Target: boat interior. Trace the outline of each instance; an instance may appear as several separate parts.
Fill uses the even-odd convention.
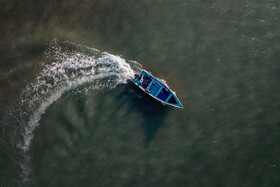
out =
[[[163,101],[173,104],[178,104],[178,103],[174,97],[174,96],[169,90],[164,87],[154,78],[142,72],[138,78],[135,81],[138,85],[145,89],[145,91],[146,91],[157,98]]]

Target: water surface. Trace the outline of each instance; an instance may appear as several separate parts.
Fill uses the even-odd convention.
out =
[[[280,132],[280,76],[279,2],[274,0],[266,1],[176,1],[93,1],[56,1],[40,2],[28,1],[20,2],[15,0],[8,2],[0,1],[0,128],[0,186],[180,186],[280,186],[280,144],[279,140]],[[170,88],[174,90],[184,106],[183,110],[161,105],[133,85],[129,80],[143,67],[158,77],[166,80]]]

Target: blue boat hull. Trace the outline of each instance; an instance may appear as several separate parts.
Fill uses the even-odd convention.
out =
[[[176,96],[176,94],[166,85],[161,81],[155,77],[151,74],[144,70],[139,74],[141,75],[135,75],[134,84],[136,85],[146,93],[155,99],[165,104],[180,108],[183,108],[183,106],[179,100]]]

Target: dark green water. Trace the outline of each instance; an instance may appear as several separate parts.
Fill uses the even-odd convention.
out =
[[[199,1],[161,1],[114,1],[110,0],[94,1],[29,1],[0,1],[0,186],[258,186],[280,186],[280,23],[280,2],[275,0],[263,1],[221,1],[217,0]],[[164,106],[143,93],[128,80],[142,67],[166,81],[170,87],[174,90],[184,106],[183,110]]]

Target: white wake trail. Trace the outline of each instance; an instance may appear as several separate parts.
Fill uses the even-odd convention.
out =
[[[90,83],[87,89],[100,90],[105,88],[110,89],[114,88],[119,84],[125,83],[134,76],[134,71],[131,67],[130,64],[120,57],[104,52],[103,53],[95,49],[91,49],[84,46],[78,45],[78,46],[70,42],[65,42],[62,44],[58,44],[54,39],[45,53],[46,57],[46,60],[51,62],[45,62],[41,71],[36,77],[37,78],[23,90],[20,96],[20,101],[15,110],[18,110],[19,116],[17,117],[19,125],[24,128],[21,141],[16,145],[20,150],[22,160],[20,163],[22,170],[22,176],[24,180],[28,180],[29,171],[28,162],[28,155],[31,142],[33,137],[33,133],[35,129],[39,124],[41,117],[50,105],[61,97],[67,91],[80,86],[86,83]],[[140,67],[139,63],[133,62],[135,64]]]

